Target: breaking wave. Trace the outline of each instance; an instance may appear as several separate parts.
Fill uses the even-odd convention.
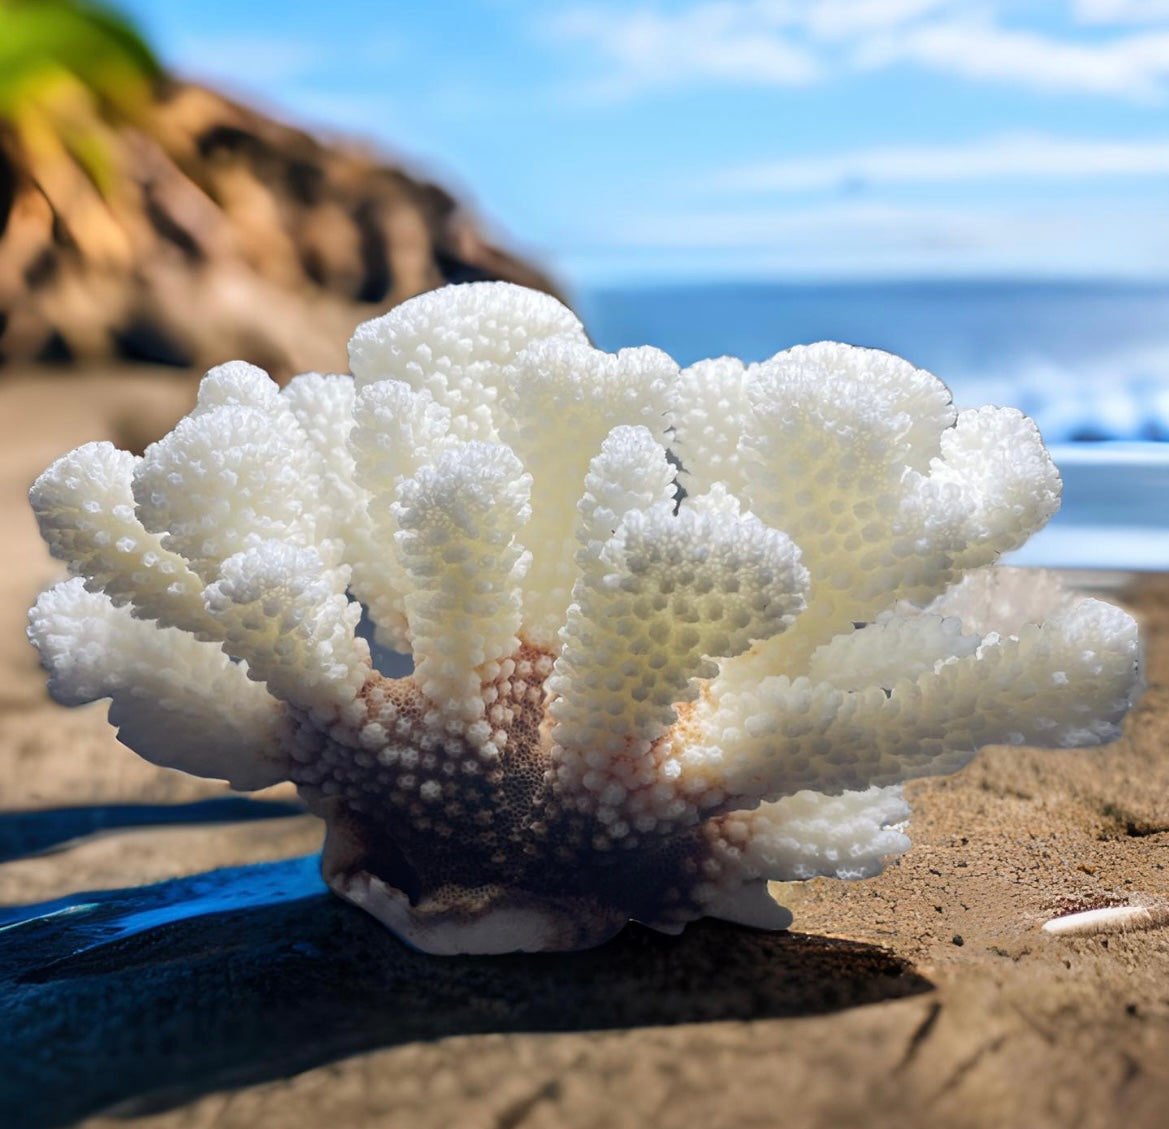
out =
[[[1002,366],[994,376],[966,373],[952,377],[950,381],[957,402],[963,406],[992,403],[1016,406],[1035,419],[1048,444],[1118,440],[1169,442],[1169,342],[1090,357],[1073,365],[1033,354]]]

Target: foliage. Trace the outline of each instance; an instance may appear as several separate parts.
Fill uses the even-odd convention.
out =
[[[53,154],[63,146],[103,191],[109,187],[112,159],[102,120],[137,119],[162,71],[152,50],[129,22],[107,6],[85,0],[0,0],[0,124],[9,124],[34,160]]]

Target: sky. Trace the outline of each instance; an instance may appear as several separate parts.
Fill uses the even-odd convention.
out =
[[[207,81],[299,123],[369,141],[470,201],[489,229],[576,285],[740,279],[991,277],[1169,278],[1169,0],[438,0],[432,3],[271,0],[121,0],[171,68],[185,77]]]

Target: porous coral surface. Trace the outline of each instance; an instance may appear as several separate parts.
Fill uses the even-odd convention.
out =
[[[328,826],[322,869],[331,885],[420,948],[435,952],[565,949],[600,943],[632,918],[670,932],[705,914],[776,928],[790,920],[766,890],[768,879],[868,877],[907,846],[902,780],[957,769],[984,744],[1094,745],[1112,739],[1140,684],[1134,621],[1112,605],[1064,592],[1055,577],[995,566],[1056,511],[1060,481],[1032,422],[1011,408],[957,411],[940,380],[889,354],[832,343],[796,347],[755,365],[724,358],[680,368],[659,349],[595,350],[572,312],[544,294],[497,282],[448,288],[419,297],[359,329],[349,345],[353,377],[305,374],[281,390],[260,370],[238,362],[207,373],[194,411],[139,459],[98,442],[62,456],[30,493],[46,541],[75,576],[41,595],[29,627],[61,703],[107,699],[120,739],[148,760],[251,789],[290,779]]]

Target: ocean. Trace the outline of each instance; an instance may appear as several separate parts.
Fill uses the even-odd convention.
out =
[[[1064,476],[1064,504],[1055,521],[1012,559],[1019,563],[1099,569],[1169,569],[1169,284],[1041,281],[944,281],[848,283],[722,284],[595,289],[576,295],[576,305],[596,343],[607,350],[648,343],[662,348],[682,364],[727,353],[754,362],[795,344],[831,339],[891,351],[934,373],[950,387],[960,408],[988,403],[1017,406],[1036,420]]]

